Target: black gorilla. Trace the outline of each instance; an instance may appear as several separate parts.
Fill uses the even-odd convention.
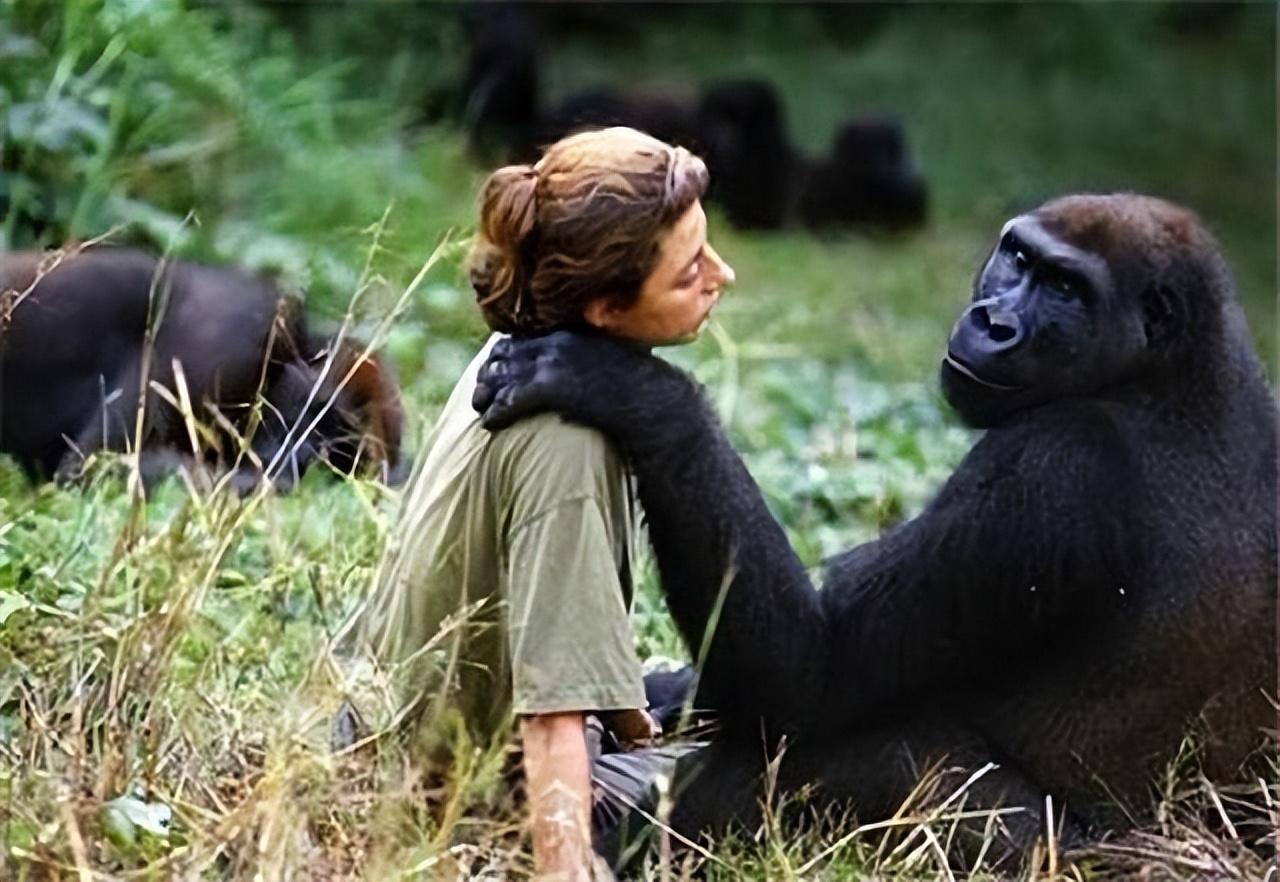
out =
[[[741,228],[775,229],[784,225],[790,216],[795,193],[798,158],[789,141],[781,96],[769,82],[757,79],[737,79],[710,84],[694,101],[645,91],[600,87],[573,94],[545,113],[538,124],[538,135],[520,157],[530,161],[537,158],[537,146],[549,144],[568,134],[585,129],[616,125],[630,126],[704,156],[712,177],[708,200],[721,206],[730,222]]]
[[[198,444],[202,457],[230,462],[239,450],[238,435],[251,436],[251,451],[284,490],[319,456],[343,471],[370,464],[389,476],[397,474],[402,418],[399,390],[389,368],[378,357],[361,358],[364,347],[349,339],[340,342],[327,369],[331,345],[307,332],[299,302],[282,296],[266,281],[232,269],[176,262],[164,266],[151,255],[132,250],[100,248],[58,259],[53,254],[16,253],[0,256],[0,291],[4,316],[0,329],[0,450],[14,456],[32,478],[74,478],[86,455],[101,449],[123,451],[134,446],[137,415],[146,376],[141,468],[145,477],[155,477]],[[178,403],[183,399],[174,362],[179,362],[192,416],[206,427],[192,435]],[[260,469],[246,461],[233,478],[238,490],[248,490],[259,480]],[[252,405],[260,392],[265,404],[256,418]]]
[[[704,156],[712,177],[708,200],[721,206],[732,225],[747,229],[779,229],[798,220],[813,229],[864,223],[896,228],[921,224],[925,216],[926,186],[910,157],[902,124],[894,118],[860,118],[845,123],[838,131],[831,156],[811,161],[791,144],[783,98],[769,81],[757,78],[739,78],[710,83],[697,94],[672,94],[651,89],[597,86],[574,92],[551,106],[544,106],[539,84],[540,54],[537,21],[548,9],[503,2],[468,4],[461,11],[470,51],[460,87],[458,117],[468,134],[473,153],[518,162],[536,162],[543,148],[576,131],[618,125],[632,127]]]
[[[809,227],[820,228],[844,224],[874,224],[890,228],[917,226],[926,220],[927,188],[910,155],[902,122],[890,117],[866,117],[846,122],[837,133],[832,154],[827,158],[810,163],[800,189],[798,212],[803,223]]]
[[[816,591],[693,381],[667,363],[615,341],[566,333],[500,345],[482,374],[475,402],[495,428],[535,410],[553,409],[607,432],[632,458],[670,611],[695,658],[710,637],[698,697],[722,718],[721,737],[685,765],[672,823],[687,834],[758,820],[756,785],[764,757],[788,737],[777,783],[783,791],[812,783],[819,803],[851,803],[863,821],[886,817],[910,794],[922,769],[945,756],[953,788],[988,763],[997,764],[968,788],[966,808],[1005,805],[1024,809],[1006,818],[1012,851],[1041,830],[1046,795],[1066,814],[1066,835],[1122,827],[1149,814],[1152,776],[1174,757],[1189,729],[1199,728],[1206,772],[1213,778],[1231,778],[1276,722],[1276,465],[1276,412],[1217,245],[1191,212],[1154,198],[1117,195],[1066,197],[1008,222],[976,283],[972,302],[955,325],[941,370],[944,393],[964,420],[988,429],[921,516],[827,562],[823,589]]]
[[[522,159],[537,161],[539,148],[550,144],[569,134],[583,130],[621,125],[638,129],[669,143],[695,150],[700,142],[696,117],[688,102],[653,92],[638,90],[623,91],[607,87],[597,87],[570,95],[545,113],[539,121],[532,152],[526,152]]]
[[[702,95],[697,111],[699,143],[711,175],[709,199],[722,206],[729,221],[740,228],[775,229],[784,225],[789,218],[796,188],[796,172],[800,159],[790,142],[783,102],[776,89],[768,81],[757,79],[739,79],[712,84]]]
[[[466,67],[460,89],[458,114],[468,134],[471,150],[483,157],[528,153],[536,148],[540,103],[539,30],[530,9],[515,3],[469,3],[461,8],[461,18],[469,49]]]

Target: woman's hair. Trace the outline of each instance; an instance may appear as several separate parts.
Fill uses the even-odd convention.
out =
[[[633,302],[657,258],[660,237],[706,190],[709,175],[701,158],[630,128],[616,127],[568,136],[549,147],[537,164],[506,166],[491,174],[482,190],[479,228],[470,257],[470,279],[485,320],[493,330],[520,335],[539,334],[578,323],[588,300],[609,295],[623,308]]]

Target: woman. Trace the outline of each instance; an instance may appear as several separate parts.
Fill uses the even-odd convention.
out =
[[[394,667],[406,708],[416,707],[428,750],[439,740],[445,716],[457,713],[478,744],[504,737],[510,712],[518,716],[538,873],[585,879],[590,873],[590,771],[583,716],[590,711],[610,720],[623,739],[650,735],[640,670],[627,617],[634,531],[633,500],[622,458],[598,432],[547,415],[531,418],[500,434],[485,431],[471,405],[477,375],[496,333],[460,379],[441,414],[414,477],[358,635],[381,662]],[[699,201],[709,180],[702,160],[632,129],[613,128],[570,136],[549,147],[537,165],[499,168],[485,183],[469,275],[485,320],[497,334],[536,335],[566,328],[593,329],[648,347],[694,340],[733,273],[706,241],[706,219]]]

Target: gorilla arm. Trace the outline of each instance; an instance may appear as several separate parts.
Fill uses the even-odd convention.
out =
[[[768,510],[758,488],[703,401],[676,418],[684,425],[670,443],[632,460],[667,603],[695,660],[703,658],[697,698],[722,714],[728,730],[743,731],[745,725],[763,716],[770,744],[778,734],[794,733],[809,719],[822,713],[821,686],[826,680],[828,645],[820,598],[783,531]],[[758,738],[759,728],[751,725],[747,733]]]
[[[987,432],[921,515],[875,540],[829,560],[823,593],[833,632],[840,634],[831,663],[852,685],[838,704],[857,720],[898,701],[997,674],[1001,664],[1028,665],[1037,654],[1053,652],[1054,637],[1077,645],[1094,620],[1133,612],[1124,608],[1140,600],[1127,575],[1138,537],[1117,515],[1134,509],[1133,479],[1136,469],[1114,422],[1100,407],[1062,402],[1025,414],[1011,425]]]
[[[829,649],[819,596],[695,383],[679,370],[641,350],[608,338],[560,332],[547,337],[499,342],[481,372],[474,402],[488,427],[497,429],[529,414],[549,409],[601,430],[625,451],[635,472],[664,591],[671,613],[695,660],[703,658],[698,694],[700,702],[718,710],[727,730],[759,738],[762,718],[770,746],[777,735],[796,732],[807,718],[823,711],[820,698]]]

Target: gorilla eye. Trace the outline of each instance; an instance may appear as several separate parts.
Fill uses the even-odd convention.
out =
[[[1071,273],[1058,270],[1047,273],[1045,279],[1046,284],[1064,298],[1074,300],[1083,298],[1085,291],[1085,286],[1083,282]]]
[[[1030,264],[1030,260],[1024,251],[1020,249],[1015,251],[1014,260],[1016,268],[1020,270],[1025,270]]]

